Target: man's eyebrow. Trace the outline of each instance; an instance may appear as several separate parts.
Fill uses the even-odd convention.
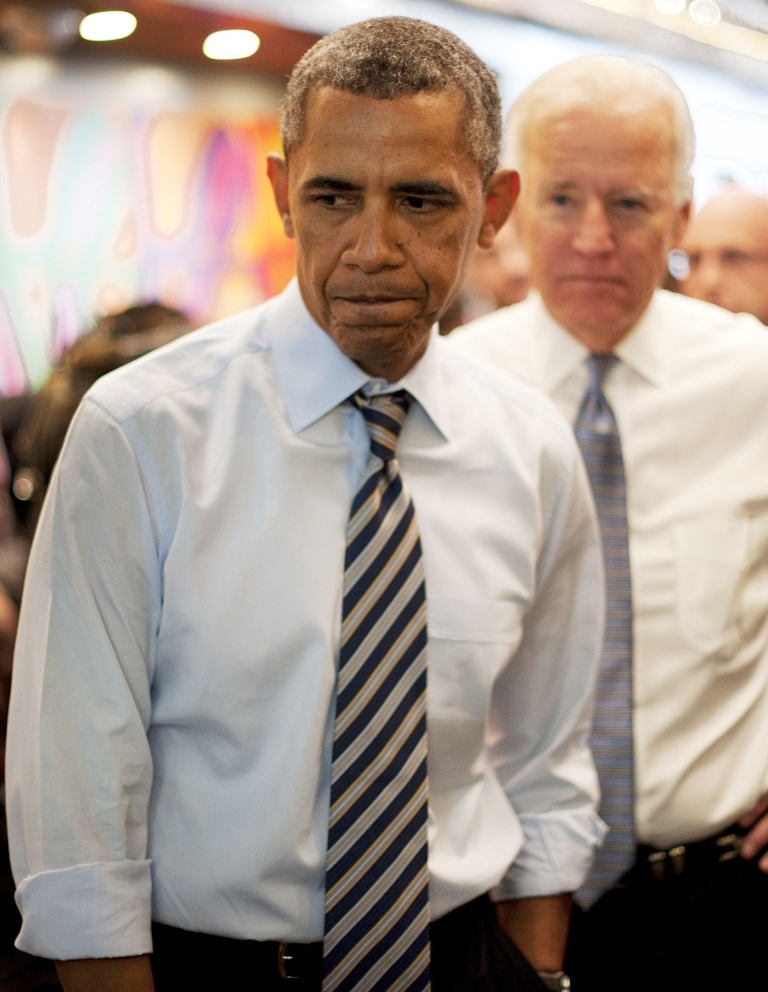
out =
[[[543,188],[548,191],[565,190],[577,189],[579,187],[577,183],[567,180],[560,181],[551,181],[543,184]]]
[[[398,193],[413,196],[436,196],[455,200],[459,200],[459,194],[455,190],[445,186],[438,182],[429,180],[416,180],[412,181],[399,183],[391,187],[392,191]]]
[[[338,192],[360,192],[364,189],[362,186],[342,177],[330,175],[318,175],[309,180],[304,184],[303,188],[308,191],[319,190]]]

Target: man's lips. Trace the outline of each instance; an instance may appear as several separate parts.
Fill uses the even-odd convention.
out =
[[[388,324],[399,324],[416,316],[420,308],[420,302],[410,296],[370,295],[339,296],[331,299],[331,310],[335,318],[343,323],[375,325]]]
[[[622,284],[623,280],[619,277],[600,274],[569,274],[561,277],[561,281],[570,282],[583,282],[595,284]]]

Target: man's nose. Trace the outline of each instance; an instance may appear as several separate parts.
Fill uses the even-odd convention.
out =
[[[573,248],[582,255],[602,255],[611,252],[614,247],[613,230],[604,206],[598,201],[590,201],[585,206],[578,219],[573,241]]]
[[[367,273],[374,273],[386,268],[396,267],[403,263],[402,232],[397,217],[386,205],[372,204],[366,206],[358,215],[354,239],[344,254],[343,260],[346,264],[357,267]]]

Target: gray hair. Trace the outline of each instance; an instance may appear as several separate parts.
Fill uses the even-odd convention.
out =
[[[690,170],[695,152],[695,135],[691,115],[683,93],[668,74],[654,65],[627,57],[602,55],[581,58],[556,67],[535,80],[515,102],[508,117],[504,154],[505,165],[520,170],[524,167],[528,133],[532,120],[552,109],[565,110],[601,102],[615,106],[628,105],[629,112],[643,109],[653,98],[667,105],[671,113],[674,148],[674,178],[676,199],[679,205],[690,199],[692,188]]]
[[[470,153],[480,166],[484,181],[494,172],[499,161],[501,138],[501,109],[498,85],[494,74],[466,44],[449,31],[420,20],[403,17],[382,17],[350,25],[321,39],[299,61],[290,77],[284,101],[281,125],[281,136],[286,157],[299,144],[304,134],[307,102],[310,92],[317,87],[328,86],[345,92],[388,100],[419,93],[452,90],[460,94],[465,102],[464,131]]]

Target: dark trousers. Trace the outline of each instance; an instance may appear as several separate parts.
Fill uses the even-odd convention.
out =
[[[494,908],[485,895],[453,911],[430,927],[431,949],[431,984],[433,992],[541,992],[545,987],[528,962],[497,924]],[[319,960],[316,974],[307,980],[281,980],[272,961],[266,959],[252,942],[199,934],[154,924],[153,931],[155,950],[153,957],[156,992],[225,992],[248,989],[258,992],[321,992],[321,978]]]
[[[658,882],[646,878],[634,881],[630,872],[625,885],[608,892],[586,913],[574,907],[566,964],[574,992],[694,992],[738,992],[768,988],[768,876],[760,872],[755,863],[736,859]]]

